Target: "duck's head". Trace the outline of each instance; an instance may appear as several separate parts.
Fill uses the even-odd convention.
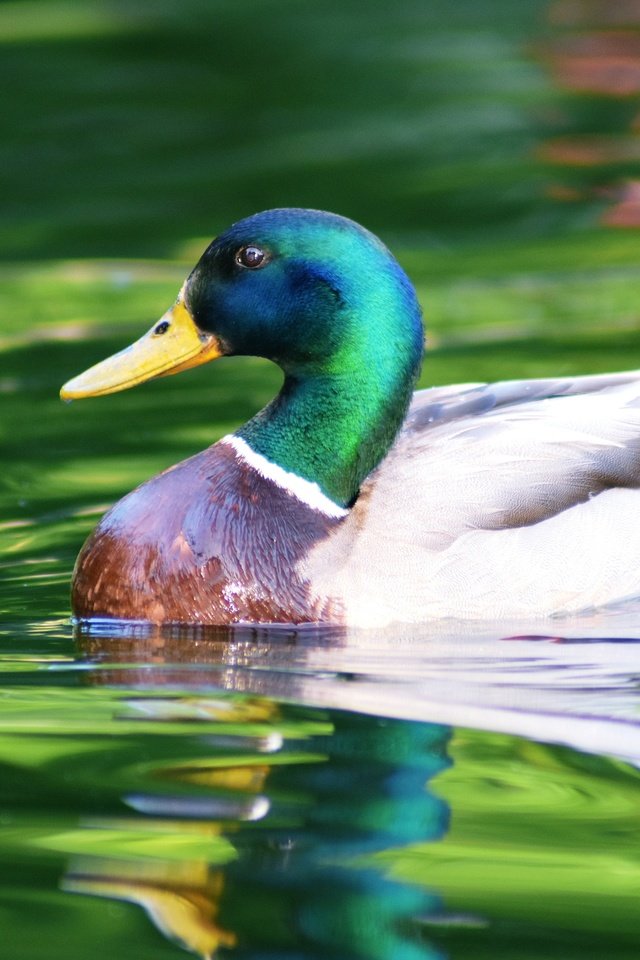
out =
[[[60,394],[66,399],[96,396],[126,389],[151,378],[176,373],[221,356],[248,354],[268,358],[283,368],[285,379],[279,398],[239,430],[238,436],[260,456],[316,486],[340,508],[353,503],[364,479],[384,456],[403,420],[422,356],[423,335],[420,312],[412,286],[394,258],[376,237],[351,221],[335,215],[308,210],[284,209],[262,213],[237,223],[213,241],[187,279],[174,306],[138,342],[68,382]]]
[[[287,375],[297,378],[326,374],[349,375],[364,364],[376,364],[382,390],[388,377],[402,368],[413,382],[422,354],[422,324],[413,288],[392,255],[374,235],[352,221],[333,214],[300,209],[280,209],[260,213],[237,223],[211,243],[183,286],[175,305],[136,343],[66,383],[60,394],[66,400],[114,393],[155,377],[179,372],[221,356],[248,354],[268,358],[279,364]]]

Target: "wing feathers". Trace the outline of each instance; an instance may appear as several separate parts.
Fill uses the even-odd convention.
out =
[[[429,542],[434,546],[430,520],[434,516],[448,518],[436,526],[448,534],[437,537],[443,547],[467,529],[498,529],[535,523],[611,488],[640,486],[640,379],[631,380],[626,376],[585,378],[585,392],[580,393],[580,380],[527,382],[466,389],[460,397],[449,396],[441,416],[434,415],[434,403],[418,395],[414,407],[419,411],[372,479],[372,494],[381,509],[384,498],[386,514],[401,523],[404,502],[413,503]],[[431,407],[431,415],[425,419],[423,414]],[[488,409],[489,396],[494,404]]]

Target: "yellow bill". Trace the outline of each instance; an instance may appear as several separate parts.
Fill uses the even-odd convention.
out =
[[[177,373],[220,357],[223,353],[220,342],[214,335],[199,330],[181,297],[176,304],[145,334],[130,346],[93,366],[64,385],[60,392],[61,399],[68,400],[99,396],[124,390],[153,378]]]

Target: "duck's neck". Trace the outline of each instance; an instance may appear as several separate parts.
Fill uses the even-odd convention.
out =
[[[387,453],[401,425],[410,401],[421,354],[421,337],[410,349],[377,364],[374,357],[339,372],[321,371],[286,373],[283,387],[274,401],[240,429],[236,434],[257,454],[293,476],[293,484],[298,477],[318,487],[321,493],[339,508],[349,507],[356,498],[362,482]]]

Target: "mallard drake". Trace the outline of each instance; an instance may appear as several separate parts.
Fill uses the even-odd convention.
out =
[[[409,278],[380,240],[356,223],[336,215],[297,208],[264,212],[238,222],[211,243],[183,285],[175,304],[138,342],[68,382],[60,393],[66,399],[104,395],[227,355],[256,355],[280,365],[285,379],[277,397],[247,423],[202,452],[142,484],[108,511],[81,551],[74,571],[72,604],[75,616],[209,624],[248,622],[327,622],[366,626],[444,618],[546,617],[607,605],[640,593],[640,538],[637,529],[640,475],[640,372],[558,379],[476,383],[412,392],[424,352],[421,312]]]

